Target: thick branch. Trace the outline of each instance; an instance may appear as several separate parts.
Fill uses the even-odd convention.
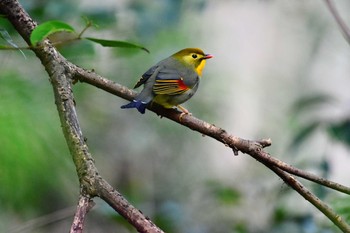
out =
[[[163,232],[158,228],[138,210],[129,203],[100,176],[95,165],[84,139],[79,123],[74,103],[74,97],[71,88],[71,64],[52,46],[48,40],[46,40],[33,50],[44,66],[49,75],[55,97],[55,101],[59,115],[64,135],[74,162],[75,164],[81,187],[82,200],[86,200],[92,197],[99,195],[103,200],[108,200],[108,203],[112,203],[112,207],[120,213],[125,218],[140,232],[149,232],[156,233]],[[0,14],[5,15],[24,39],[29,45],[29,37],[31,32],[37,25],[24,10],[17,0],[0,0]],[[79,222],[81,228],[83,223]],[[107,190],[99,190],[104,188]]]

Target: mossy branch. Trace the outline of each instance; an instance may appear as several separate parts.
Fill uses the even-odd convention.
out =
[[[52,45],[47,39],[32,49],[45,68],[49,76],[52,86],[59,116],[65,138],[75,165],[80,183],[80,193],[81,195],[76,214],[70,232],[82,232],[83,223],[92,199],[97,196],[105,201],[136,228],[140,232],[144,232],[161,233],[162,231],[136,208],[134,207],[104,179],[100,176],[88,148],[83,136],[76,112],[72,87],[72,77],[74,68]],[[0,14],[4,14],[28,44],[30,44],[29,38],[32,31],[37,25],[25,11],[18,1],[12,0],[0,0]]]
[[[80,199],[72,227],[70,232],[81,232],[85,216],[92,204],[91,202],[94,197],[99,197],[105,201],[127,220],[140,232],[163,232],[156,226],[137,209],[131,205],[128,201],[100,176],[84,139],[74,104],[74,98],[71,85],[77,81],[88,83],[127,100],[133,99],[136,93],[128,88],[100,76],[94,72],[85,70],[67,61],[53,46],[50,41],[45,40],[36,47],[32,49],[47,71],[52,85],[56,104],[64,135],[76,168],[80,184]],[[344,232],[350,232],[350,226],[333,210],[302,185],[294,176],[298,176],[350,195],[350,188],[322,178],[287,164],[269,155],[263,148],[271,145],[271,140],[267,139],[261,140],[246,140],[228,133],[221,128],[192,116],[181,113],[174,109],[165,109],[157,105],[152,105],[149,109],[159,115],[167,118],[198,132],[202,135],[206,135],[213,138],[232,149],[234,154],[241,152],[249,155],[257,160],[273,171],[295,190],[323,213],[340,229]],[[31,31],[35,28],[36,24],[16,0],[0,0],[0,14],[5,15],[28,44]]]

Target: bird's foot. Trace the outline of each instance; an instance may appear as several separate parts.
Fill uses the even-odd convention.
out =
[[[179,117],[180,122],[182,122],[182,118],[186,115],[187,115],[191,116],[192,114],[185,108],[180,105],[175,106],[182,111],[182,112]]]
[[[180,105],[175,106],[184,113],[181,114],[185,114],[192,115],[187,109]]]

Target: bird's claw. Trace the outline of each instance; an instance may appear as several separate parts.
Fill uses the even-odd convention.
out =
[[[192,115],[187,109],[180,105],[175,106],[184,113],[182,114],[185,114]]]
[[[179,117],[179,121],[182,122],[182,118],[189,113],[186,113],[182,112]]]

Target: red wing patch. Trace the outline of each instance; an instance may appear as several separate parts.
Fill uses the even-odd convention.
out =
[[[189,87],[185,85],[182,78],[180,79],[162,79],[156,80],[156,81],[153,87],[153,90],[155,94],[164,95],[176,95],[181,94],[190,89]]]

